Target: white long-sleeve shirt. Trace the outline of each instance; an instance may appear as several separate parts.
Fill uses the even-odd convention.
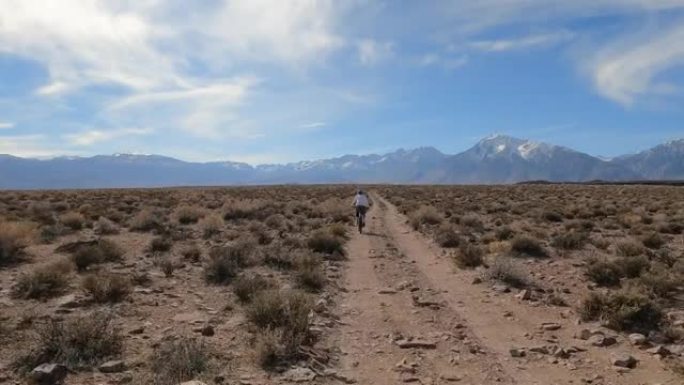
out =
[[[358,206],[369,207],[370,205],[369,200],[367,196],[363,194],[357,194],[354,199],[354,206]]]

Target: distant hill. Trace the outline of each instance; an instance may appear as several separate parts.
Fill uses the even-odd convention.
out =
[[[347,155],[337,158],[282,164],[252,166],[244,163],[230,162],[211,162],[205,163],[187,162],[165,156],[120,154],[89,157],[60,157],[46,160],[0,155],[0,189],[144,187],[300,183],[397,183],[470,184],[511,183],[539,180],[554,182],[669,180],[684,180],[684,139],[667,142],[645,151],[608,160],[582,153],[565,147],[500,135],[495,135],[483,139],[466,151],[455,155],[447,155],[431,147],[397,151],[380,155]]]

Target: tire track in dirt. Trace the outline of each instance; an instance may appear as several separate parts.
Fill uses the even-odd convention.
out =
[[[476,272],[455,270],[449,257],[443,255],[438,247],[410,228],[406,223],[406,219],[396,208],[381,197],[376,197],[375,201],[380,203],[376,221],[387,237],[400,251],[414,261],[413,268],[421,286],[431,288],[453,313],[463,317],[466,329],[474,334],[473,340],[481,341],[483,349],[492,353],[481,359],[487,363],[496,362],[519,384],[580,384],[590,380],[594,384],[679,384],[672,374],[665,371],[657,360],[635,349],[625,342],[621,346],[609,349],[587,346],[586,341],[574,339],[574,333],[582,327],[574,324],[575,316],[569,318],[567,308],[532,307],[515,299],[513,295],[497,295],[483,285],[472,285]],[[559,359],[546,355],[522,358],[511,358],[509,349],[535,347],[557,345],[567,348],[578,347],[587,351],[577,353],[577,357],[571,360]],[[610,364],[611,353],[628,352],[641,359],[638,368],[627,373],[619,373]],[[562,325],[560,330],[546,331],[539,328],[543,322],[554,322]],[[480,384],[502,383],[485,381]]]
[[[405,382],[413,382],[425,384],[446,384],[456,382],[466,384],[513,384],[512,379],[506,375],[497,361],[465,327],[457,312],[446,303],[430,282],[416,267],[416,263],[399,250],[394,244],[394,240],[386,235],[384,204],[380,204],[368,214],[368,233],[361,235],[355,235],[347,246],[349,257],[344,284],[347,291],[340,300],[341,324],[334,339],[341,350],[340,372],[360,384],[393,384]],[[403,348],[399,345],[417,343],[435,344],[424,348]]]

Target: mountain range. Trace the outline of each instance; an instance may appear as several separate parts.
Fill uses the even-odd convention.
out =
[[[336,158],[292,163],[253,166],[236,162],[220,162],[194,163],[157,155],[116,154],[109,156],[100,155],[91,157],[60,157],[49,159],[21,158],[9,155],[0,155],[0,189],[100,188],[127,187],[193,186],[297,183],[323,183],[498,184],[537,180],[557,182],[648,180],[684,180],[684,139],[670,141],[639,153],[610,159],[603,159],[560,146],[501,135],[494,135],[483,139],[466,151],[455,155],[445,154],[432,147],[424,147],[411,150],[400,150],[382,155],[347,155]]]

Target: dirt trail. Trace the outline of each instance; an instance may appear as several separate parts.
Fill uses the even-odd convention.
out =
[[[569,308],[533,307],[517,299],[511,294],[496,294],[487,283],[472,285],[476,272],[456,270],[450,260],[432,243],[406,225],[406,219],[390,204],[380,197],[374,197],[378,205],[369,213],[367,233],[354,236],[348,245],[349,259],[344,284],[347,290],[340,300],[341,326],[335,339],[341,350],[340,372],[362,384],[394,384],[402,382],[416,382],[426,384],[565,384],[679,384],[676,379],[662,369],[662,364],[650,355],[636,350],[623,340],[617,347],[594,347],[572,336],[583,327],[575,325],[576,316],[569,316]],[[558,346],[568,349],[581,348],[569,358],[555,358],[549,354],[530,353],[524,358],[511,358],[510,349],[539,347]],[[640,360],[638,368],[626,373],[617,372],[610,364],[611,353],[628,352]],[[561,324],[561,329],[551,331],[543,330],[540,325],[546,321]],[[412,340],[428,344],[423,348],[401,348]]]

